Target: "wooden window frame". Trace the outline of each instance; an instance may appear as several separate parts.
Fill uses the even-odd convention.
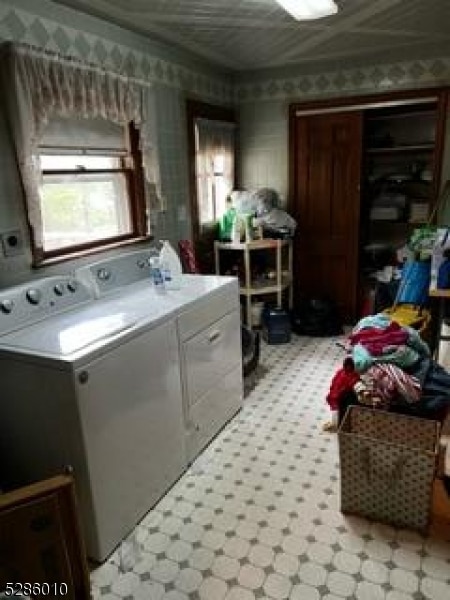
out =
[[[71,259],[127,244],[139,242],[153,238],[147,231],[147,220],[145,194],[144,171],[140,146],[140,137],[139,130],[132,121],[127,128],[128,154],[121,159],[121,167],[113,169],[94,169],[86,171],[87,174],[120,172],[125,174],[127,194],[127,202],[131,226],[131,233],[105,238],[100,238],[93,241],[67,246],[63,248],[45,251],[42,247],[36,246],[33,230],[30,231],[31,247],[34,267],[43,266]],[[45,170],[42,174],[75,174],[73,170]]]

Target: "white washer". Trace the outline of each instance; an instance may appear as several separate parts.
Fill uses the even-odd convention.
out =
[[[130,307],[127,299],[121,295],[96,301],[88,289],[74,278],[52,277],[0,292],[0,375],[2,383],[0,409],[0,481],[7,485],[19,485],[58,473],[69,466],[73,468],[88,554],[94,560],[103,561],[186,468],[186,458],[177,331],[172,307],[162,302],[155,302],[150,316],[147,303],[144,318],[139,301]]]

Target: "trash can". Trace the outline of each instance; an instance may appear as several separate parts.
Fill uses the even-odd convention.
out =
[[[281,344],[290,342],[291,338],[291,326],[289,313],[284,309],[282,308],[266,306],[263,311],[262,316],[262,330],[263,338],[269,345],[274,344]]]

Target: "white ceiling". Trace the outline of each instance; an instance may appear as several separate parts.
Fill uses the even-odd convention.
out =
[[[297,22],[280,8],[274,0],[52,0],[57,3],[67,5],[184,49],[216,65],[238,72],[301,65],[311,67],[318,63],[355,60],[373,60],[382,56],[393,59],[447,55],[450,48],[450,0],[336,0],[339,10],[338,14],[315,21]]]

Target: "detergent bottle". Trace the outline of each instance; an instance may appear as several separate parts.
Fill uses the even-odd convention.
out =
[[[176,252],[167,240],[161,240],[162,246],[159,255],[161,265],[164,279],[165,287],[167,290],[180,289],[181,285],[182,266],[179,258]]]
[[[165,282],[163,270],[159,256],[152,256],[150,259],[151,273],[151,277],[154,287],[157,292],[165,292]]]

